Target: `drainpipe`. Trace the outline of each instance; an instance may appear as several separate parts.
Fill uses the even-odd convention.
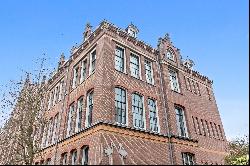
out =
[[[161,90],[163,94],[162,96],[163,100],[164,111],[165,115],[166,125],[167,133],[169,148],[168,147],[170,154],[170,161],[171,165],[174,165],[173,156],[173,152],[171,140],[171,135],[168,122],[169,116],[167,112],[167,108],[169,110],[168,106],[166,102],[168,100],[166,100],[167,98],[165,94],[164,83],[163,85],[164,81],[162,75],[162,68],[160,62],[159,54],[157,52],[156,56],[157,58],[158,72],[160,76],[160,84]]]
[[[58,132],[59,130],[58,135],[56,141],[55,153],[54,158],[54,166],[56,163],[55,164],[57,155],[58,147],[58,141],[60,134],[60,128],[62,120],[63,113],[64,111],[63,112],[65,105],[65,101],[66,97],[65,94],[67,86],[69,71],[69,65],[67,69],[65,76],[66,74],[66,78],[64,82],[65,86],[64,88],[63,99],[62,109],[60,111],[59,117],[60,121],[59,119],[60,124],[59,122],[59,127]]]

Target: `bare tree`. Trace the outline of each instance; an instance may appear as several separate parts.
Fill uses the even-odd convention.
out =
[[[245,135],[244,137],[237,138],[229,142],[229,153],[226,157],[225,160],[227,165],[248,165],[249,163],[249,135]]]
[[[33,164],[34,157],[36,153],[40,150],[41,139],[43,131],[44,126],[47,121],[44,114],[46,94],[47,90],[46,85],[46,78],[48,71],[44,66],[45,59],[41,59],[38,63],[39,63],[38,69],[32,73],[25,72],[25,79],[21,80],[17,82],[12,81],[7,93],[5,93],[1,102],[1,113],[3,114],[7,111],[11,111],[8,119],[3,126],[0,131],[0,164],[24,164],[29,165]]]

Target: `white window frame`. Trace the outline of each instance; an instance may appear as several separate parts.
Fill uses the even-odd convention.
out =
[[[124,67],[123,65],[123,71],[121,71],[118,69],[116,69],[116,65],[115,64],[115,69],[120,72],[126,73],[126,51],[125,47],[119,46],[121,45],[116,45],[115,48],[115,52],[118,46],[119,48],[123,49],[123,63]],[[115,59],[116,57],[116,52],[115,54]],[[115,62],[116,64],[116,61]]]
[[[62,157],[63,157],[62,160],[62,165],[67,165],[68,155],[67,153],[64,153]]]
[[[135,38],[137,37],[137,35],[136,30],[135,30],[132,28],[128,28],[128,31],[129,35]]]
[[[172,60],[170,61],[175,61],[175,56],[174,51],[170,48],[169,47],[166,51],[165,55],[167,59]],[[170,55],[170,57],[168,53],[172,54]],[[171,55],[172,55],[172,56],[171,57]]]
[[[86,58],[82,60],[81,63],[80,77],[80,85],[85,79],[86,81],[86,79],[88,75],[86,74],[88,74],[87,71],[87,58]],[[85,74],[85,78],[83,78],[83,70],[84,62],[86,62],[85,67],[85,71],[86,69]]]
[[[77,100],[77,114],[76,119],[75,132],[80,132],[81,128],[80,126],[80,128],[78,127],[80,120],[79,122],[80,114],[80,105],[81,105],[80,101],[82,100],[82,108],[81,106],[82,111],[82,115],[83,115],[83,111],[84,103],[83,96],[81,97]],[[81,121],[83,120],[82,118]],[[81,123],[82,125],[82,122]]]
[[[174,109],[175,107],[175,113],[176,119],[175,117],[177,126],[178,134],[179,136],[188,138],[189,137],[188,130],[186,123],[185,111],[184,108],[183,108],[179,106],[175,106]],[[181,135],[180,126],[178,125],[179,123],[177,120],[176,110],[178,110],[179,108],[182,112],[184,127],[185,131],[185,135],[183,136]]]
[[[150,126],[149,127],[149,130],[153,132],[159,133],[160,131],[160,127],[159,118],[158,111],[157,100],[156,100],[152,98],[148,98],[148,100],[150,99],[154,101],[156,106],[156,110],[157,124],[157,131],[154,131],[150,130]],[[150,111],[148,107],[149,115],[149,119],[150,117]],[[150,125],[150,119],[149,120],[149,125]],[[146,102],[148,103],[148,101]]]
[[[130,75],[135,78],[140,79],[141,79],[141,64],[140,60],[141,60],[139,55],[138,54],[134,52],[130,52]],[[138,64],[139,68],[137,69],[139,70],[138,73],[138,77],[137,77],[133,75],[132,76],[131,63],[131,57],[133,56],[138,57]]]
[[[195,155],[194,154],[183,152],[185,153],[181,153],[182,155],[183,166],[184,164],[189,165],[195,165]],[[194,164],[191,164],[190,156],[192,156],[192,163]],[[187,157],[186,159],[185,156]],[[185,163],[187,162],[188,164]],[[187,159],[187,161],[185,160]]]
[[[50,94],[49,97],[48,110],[51,108],[52,102],[52,92],[48,93]]]
[[[71,164],[73,165],[77,165],[77,150],[73,150],[71,156]],[[74,157],[76,160],[74,162]]]
[[[89,56],[90,56],[89,60],[90,58],[89,71],[89,75],[93,75],[91,74],[95,73],[96,67],[96,63],[97,57],[96,59],[97,55],[97,54],[96,49],[94,49],[90,52]],[[92,53],[95,52],[96,52],[95,55],[95,68],[93,72],[92,69],[93,71],[92,60]]]
[[[76,88],[78,84],[78,80],[76,79],[79,79],[79,69],[78,63],[75,67],[74,65],[73,72],[73,79],[72,88],[75,89]],[[78,76],[78,78],[76,78],[76,77],[76,72]],[[75,71],[77,71],[78,69],[78,72]]]
[[[133,93],[132,94],[132,101],[133,99],[133,94],[134,94],[138,95],[142,97],[142,107],[143,111],[142,109],[143,113],[143,118],[142,116],[143,122],[143,127],[139,127],[135,126],[134,118],[133,105],[133,100],[131,105],[132,107],[131,111],[132,109],[133,118],[133,127],[140,129],[144,129],[145,131],[146,127],[146,123],[145,112],[145,107],[144,96],[143,96],[140,94],[135,92]]]
[[[144,61],[145,65],[145,71],[146,79],[147,83],[154,85],[154,80],[153,67],[153,62],[150,60],[146,58],[145,59]],[[151,68],[151,76],[152,82],[149,81],[147,77],[146,63],[146,61],[150,62]]]
[[[54,88],[53,93],[54,93],[53,96],[54,96],[53,99],[53,107],[56,103],[56,88]]]
[[[94,90],[92,90],[88,92],[87,97],[87,104],[86,111],[87,109],[86,114],[85,127],[90,127],[91,123],[90,125],[88,120],[89,112],[89,103],[90,105],[89,101],[89,97],[92,92],[92,101],[93,105],[92,112],[92,122],[93,120],[93,115],[94,101]]]
[[[53,144],[56,142],[57,136],[58,122],[59,118],[59,114],[55,114],[57,115],[54,117],[54,123],[53,130],[52,143]]]
[[[72,113],[73,113],[75,108],[74,107],[75,103],[72,103],[69,108],[69,110],[67,122],[67,130],[66,137],[69,137],[70,135],[71,130],[72,128],[71,129],[72,117]]]
[[[81,156],[82,154],[81,158],[82,156],[81,161],[81,165],[84,165],[84,163],[86,159],[85,152],[87,148],[88,150],[88,157],[87,155],[88,160],[87,165],[89,162],[89,146],[84,146],[86,147],[81,148]]]
[[[180,85],[178,77],[178,72],[175,70],[170,68],[168,69],[169,71],[169,77],[171,89],[176,92],[180,93]],[[175,74],[176,80],[173,80],[173,78],[172,74]],[[174,86],[175,83],[177,86]]]
[[[116,96],[115,88],[116,89],[117,88],[121,89],[125,91],[125,97],[126,95],[125,100],[126,104],[125,107],[126,111],[125,109],[126,113],[126,120],[125,124],[121,123],[120,123],[116,121],[117,124],[119,124],[123,125],[128,126],[128,102],[127,98],[128,100],[127,90],[124,88],[117,86],[119,87],[115,87],[114,90],[115,96]],[[116,98],[115,97],[115,102],[116,102]]]
[[[59,101],[61,101],[63,98],[63,88],[64,84],[63,86],[64,82],[65,81],[61,80],[60,83],[59,87],[60,86],[59,90],[60,89],[59,97]]]
[[[46,128],[48,128],[48,124],[45,124],[43,131],[42,143],[41,147],[46,147],[47,137],[47,136],[48,132],[47,134],[48,129]]]

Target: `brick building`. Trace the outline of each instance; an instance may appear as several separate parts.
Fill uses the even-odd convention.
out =
[[[48,108],[46,111],[49,121],[44,130],[41,130],[42,136],[41,144],[42,150],[36,157],[35,164],[132,164],[223,164],[227,146],[225,135],[213,92],[211,80],[192,69],[193,63],[191,59],[183,60],[180,55],[179,49],[172,44],[168,34],[158,40],[158,47],[154,48],[137,38],[139,30],[132,23],[124,30],[104,20],[93,32],[91,26],[87,23],[83,38],[83,44],[72,47],[70,59],[66,61],[62,54],[57,70],[48,82],[49,89],[46,104]]]

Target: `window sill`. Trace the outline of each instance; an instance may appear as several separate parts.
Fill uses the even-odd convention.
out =
[[[176,91],[171,89],[172,91],[178,94],[183,95],[183,93]]]
[[[128,75],[128,73],[124,71],[120,71],[116,69],[114,70],[120,73]]]
[[[70,91],[70,93],[74,91],[76,89],[81,85],[86,82],[86,80],[94,74],[93,72],[92,74],[88,76],[80,83],[75,86],[77,87],[72,88]]]

